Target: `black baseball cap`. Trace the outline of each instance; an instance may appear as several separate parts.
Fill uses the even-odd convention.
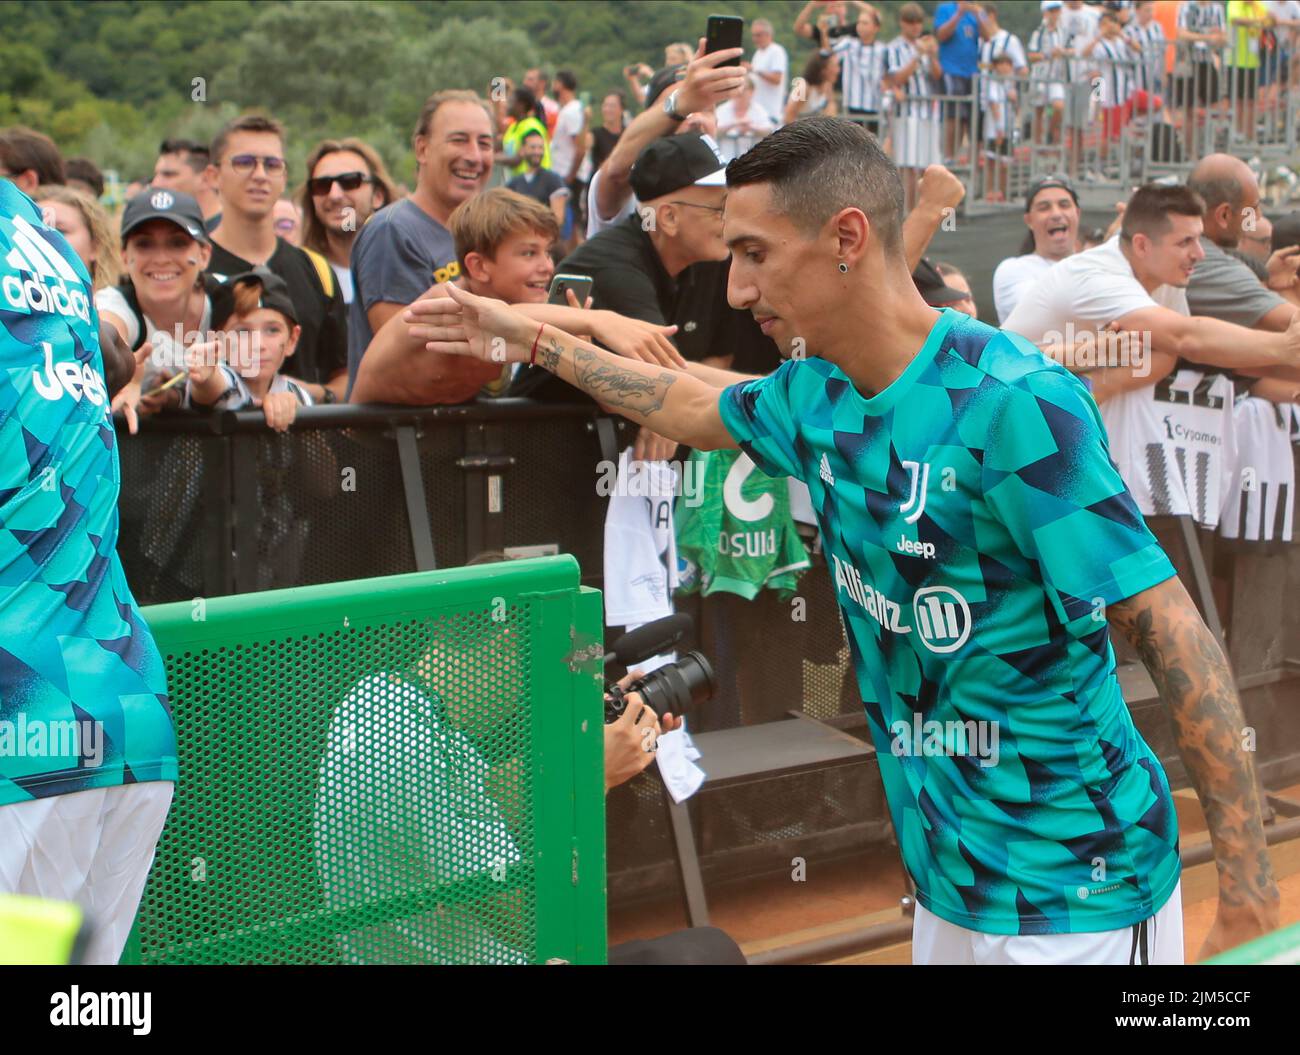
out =
[[[1064,189],[1069,193],[1078,207],[1079,203],[1078,194],[1069,177],[1063,174],[1054,174],[1039,179],[1029,186],[1025,200],[1025,211],[1028,212],[1036,195],[1044,189],[1055,188]]]
[[[195,198],[183,192],[163,188],[147,187],[127,202],[121,219],[121,237],[124,243],[131,231],[145,223],[155,220],[165,220],[178,226],[197,241],[203,244],[210,244],[201,209]]]
[[[971,297],[970,293],[948,286],[944,278],[927,258],[922,258],[912,275],[916,288],[928,305],[935,307],[946,306]]]
[[[681,134],[656,139],[643,149],[633,166],[630,176],[630,185],[640,202],[650,201],[691,185],[714,187],[724,187],[726,163],[713,139],[707,135]]]
[[[667,89],[674,85],[683,78],[686,67],[683,63],[663,68],[655,72],[648,83],[645,98],[645,107],[648,109],[656,103]]]
[[[262,265],[249,271],[230,276],[212,295],[212,325],[218,329],[233,315],[236,286],[249,281],[260,283],[262,288],[257,307],[279,311],[294,323],[298,325],[297,313],[285,281]]]
[[[1300,245],[1300,211],[1294,211],[1273,221],[1273,229],[1271,237],[1271,249],[1275,252],[1280,249]]]

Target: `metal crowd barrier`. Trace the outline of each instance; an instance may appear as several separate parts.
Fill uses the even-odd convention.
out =
[[[186,602],[143,609],[164,658],[178,743],[179,780],[124,963],[604,963],[606,950],[602,703],[599,683],[600,601],[595,591],[582,588],[574,558],[565,556],[210,599],[199,614]]]

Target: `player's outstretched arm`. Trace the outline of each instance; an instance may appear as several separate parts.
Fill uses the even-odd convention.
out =
[[[528,362],[536,346],[536,363],[590,396],[602,404],[664,436],[702,450],[737,447],[719,416],[720,389],[687,373],[624,358],[595,347],[549,325],[537,323],[499,301],[476,296],[449,286],[450,300],[433,302],[434,316],[426,316],[431,337],[427,347],[433,352],[470,356],[490,363]]]
[[[1245,720],[1228,661],[1177,576],[1108,608],[1108,623],[1134,645],[1172,716],[1179,750],[1200,800],[1214,848],[1219,884],[1219,904],[1215,923],[1199,956],[1203,959],[1278,927],[1279,898],[1265,839],[1252,752],[1244,746]]]

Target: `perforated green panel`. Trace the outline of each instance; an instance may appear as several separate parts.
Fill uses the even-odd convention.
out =
[[[566,556],[168,605],[144,610],[165,659],[180,752],[180,783],[125,958],[135,962],[463,963],[604,962],[603,730],[599,670],[600,596],[580,588],[577,563]]]

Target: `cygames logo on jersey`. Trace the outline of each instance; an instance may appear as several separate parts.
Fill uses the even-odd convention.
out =
[[[1000,730],[998,722],[982,720],[950,721],[925,720],[921,713],[914,712],[910,723],[901,719],[891,723],[891,753],[896,757],[974,757],[982,768],[997,766],[1000,756]]]
[[[16,272],[25,272],[30,276],[24,280],[16,274],[5,274],[0,281],[0,291],[11,308],[75,317],[90,322],[90,304],[82,282],[76,272],[57,250],[48,243],[42,233],[20,216],[12,219],[10,238],[13,246],[5,257],[5,263]]]

